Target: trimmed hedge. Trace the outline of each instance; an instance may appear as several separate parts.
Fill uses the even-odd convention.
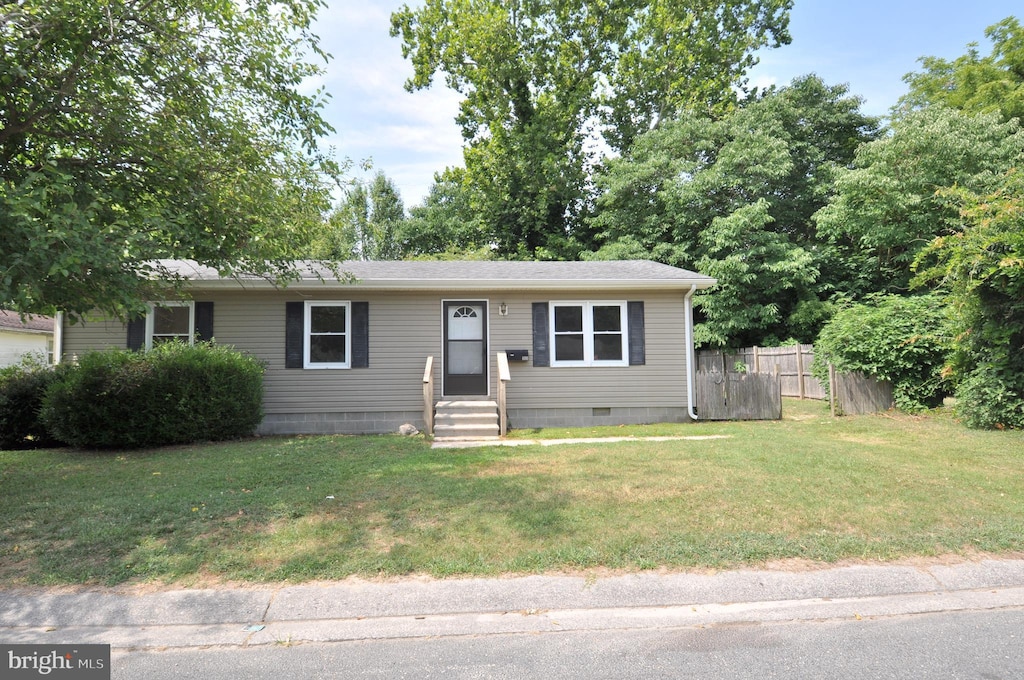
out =
[[[55,447],[62,444],[50,436],[39,415],[44,396],[49,386],[60,377],[61,367],[50,367],[38,362],[29,361],[0,369],[0,449],[10,450]]]
[[[77,366],[66,372],[47,390],[40,417],[52,435],[72,446],[83,448],[138,448],[230,439],[251,435],[262,420],[263,366],[258,360],[229,348],[203,343],[192,346],[173,342],[160,345],[147,353],[124,351],[91,352],[82,357]]]

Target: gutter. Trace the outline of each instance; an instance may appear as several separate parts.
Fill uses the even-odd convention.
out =
[[[187,281],[192,290],[245,289],[274,289],[288,291],[350,290],[357,289],[372,291],[435,291],[439,292],[488,290],[493,291],[539,291],[562,290],[579,292],[600,290],[617,291],[655,291],[695,289],[706,286],[714,281],[687,279],[454,279],[358,279],[352,282],[332,280],[302,279],[279,286],[267,280],[232,278],[217,279],[192,279]]]
[[[689,417],[695,421],[699,419],[695,409],[695,353],[693,345],[693,308],[692,297],[698,286],[693,284],[684,297],[685,333],[686,351],[687,355],[686,362],[687,395],[688,401],[687,405]]]

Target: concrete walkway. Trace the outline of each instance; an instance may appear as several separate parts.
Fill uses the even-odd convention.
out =
[[[452,635],[479,635],[583,630],[683,627],[759,621],[841,620],[934,612],[1024,607],[1024,560],[991,559],[918,565],[859,565],[803,570],[748,570],[714,573],[642,573],[608,576],[531,576],[511,578],[449,580],[411,579],[378,582],[354,579],[331,583],[129,593],[107,590],[71,592],[55,591],[0,590],[0,639],[6,643],[109,644],[116,650],[268,645]]]
[[[654,442],[675,441],[699,441],[731,438],[731,435],[704,435],[700,436],[647,436],[643,437],[631,436],[557,439],[516,439],[480,438],[447,438],[435,439],[432,445],[433,449],[452,448],[468,448],[488,446],[527,446],[531,445],[548,446],[554,446],[570,444],[593,444],[648,441]]]

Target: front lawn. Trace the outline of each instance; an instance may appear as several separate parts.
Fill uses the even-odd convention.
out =
[[[1024,432],[970,432],[942,412],[919,417],[888,414],[832,419],[822,403],[785,400],[783,422],[711,423],[516,433],[527,438],[633,434],[728,435],[717,439],[434,450],[422,439],[393,436],[265,438],[233,443],[132,452],[99,453],[67,450],[0,452],[0,584],[107,584],[150,582],[195,585],[229,581],[290,581],[420,573],[436,576],[487,575],[596,568],[622,569],[732,567],[789,558],[828,562],[847,559],[893,560],[910,556],[1024,552]]]

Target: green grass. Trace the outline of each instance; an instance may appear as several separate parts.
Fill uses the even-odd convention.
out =
[[[516,432],[525,438],[632,434],[727,435],[725,439],[432,450],[423,439],[392,436],[268,438],[224,444],[112,453],[74,451],[0,452],[0,582],[9,585],[112,584],[149,582],[191,585],[233,581],[299,581],[375,575],[487,575],[580,569],[725,568],[791,558],[827,562],[851,559],[887,560],[949,554],[1012,553],[1024,550],[1024,432],[969,432],[942,411],[917,418],[890,414],[832,419],[820,403],[786,400],[784,421]]]

